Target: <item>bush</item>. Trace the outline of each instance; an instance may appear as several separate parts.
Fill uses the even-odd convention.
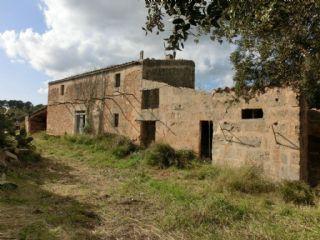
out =
[[[41,161],[41,155],[33,150],[29,150],[23,151],[20,150],[17,154],[18,157],[20,161],[27,163],[36,163],[40,161]]]
[[[192,162],[196,159],[196,156],[194,152],[190,150],[177,150],[175,154],[175,160],[176,158],[175,165],[176,167],[181,169],[188,168],[192,166]]]
[[[167,168],[174,166],[180,169],[188,168],[192,166],[192,162],[196,159],[196,156],[194,152],[190,150],[181,150],[175,151],[170,145],[163,143],[156,143],[158,144],[153,144],[151,147],[146,150],[145,155],[144,157],[147,163],[148,164],[152,166],[157,166],[162,169]]]
[[[128,156],[132,153],[139,149],[138,148],[130,139],[129,139],[123,136],[121,136],[113,134],[106,134],[98,136],[93,136],[84,134],[82,135],[66,135],[64,138],[69,142],[88,146],[92,147],[96,150],[106,151],[110,151],[115,157],[120,158],[124,158]]]
[[[146,150],[145,155],[145,159],[147,163],[148,164],[152,166],[157,166],[161,168],[161,169],[168,168],[174,165],[176,156],[175,151],[170,145],[161,143],[160,143],[152,145],[149,149]]]
[[[31,143],[33,140],[33,138],[32,137],[28,137],[27,134],[26,130],[25,129],[21,129],[18,135],[15,136],[15,139],[17,143],[17,147],[19,148],[23,148],[30,149],[34,147],[31,144]]]
[[[239,171],[235,172],[235,176],[231,177],[230,178],[229,187],[230,185],[231,189],[237,191],[249,194],[253,194],[266,193],[271,192],[275,190],[275,185],[269,181],[263,178],[261,169],[260,169],[256,167],[251,167],[249,168],[244,168]]]
[[[128,156],[137,150],[139,148],[135,145],[134,145],[132,141],[126,138],[122,137],[120,137],[116,142],[115,146],[113,148],[112,153],[115,157],[120,158],[124,158]]]
[[[1,108],[0,111],[0,148],[6,147],[11,145],[11,141],[7,139],[9,138],[7,137],[14,136],[15,132],[13,121],[12,119],[11,119],[6,115],[2,113]]]
[[[285,202],[292,202],[299,205],[314,205],[315,196],[314,192],[311,188],[310,186],[303,182],[299,181],[287,181],[282,185],[281,190],[282,197]]]

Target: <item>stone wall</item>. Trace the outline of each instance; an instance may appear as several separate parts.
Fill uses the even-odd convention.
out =
[[[34,113],[29,115],[25,117],[24,126],[27,133],[35,133],[41,131],[46,131],[47,113],[47,109],[46,107],[44,108],[39,110]]]
[[[195,65],[193,61],[185,60],[157,60],[147,59],[143,61],[143,79],[153,81],[162,82],[167,84],[171,86],[180,87],[192,88],[193,90],[195,87]]]
[[[288,88],[273,88],[247,102],[242,99],[237,101],[234,93],[225,92],[210,94],[185,88],[176,88],[162,84],[144,82],[145,88],[160,88],[160,105],[159,109],[142,111],[143,120],[157,120],[156,140],[168,143],[178,149],[191,149],[198,153],[200,152],[200,121],[212,121],[214,130],[213,137],[213,163],[234,166],[240,166],[245,164],[256,165],[262,168],[267,176],[275,180],[287,179],[294,180],[306,178],[306,171],[302,157],[307,143],[302,141],[300,134],[302,130],[300,123],[302,114],[299,101],[295,92]],[[255,109],[263,109],[263,119],[242,119],[242,109]]]
[[[213,145],[213,162],[219,164],[227,164],[233,166],[239,166],[245,164],[252,164],[261,167],[268,176],[275,180],[287,179],[290,180],[297,180],[302,178],[301,169],[300,154],[304,147],[300,141],[300,104],[295,92],[288,88],[273,88],[251,100],[248,103],[243,100],[232,103],[228,109],[226,101],[230,100],[230,94],[221,93],[213,95],[213,101],[216,109],[221,109],[219,115],[214,121],[215,127]],[[258,108],[263,110],[264,114],[263,119],[242,119],[241,114],[241,109]]]
[[[85,77],[63,82],[54,83],[49,85],[48,112],[47,130],[48,134],[56,135],[71,134],[75,134],[75,115],[76,111],[87,111],[88,105],[86,99],[91,98],[96,100],[92,106],[90,106],[94,129],[95,133],[102,132],[116,133],[122,135],[135,139],[139,139],[139,124],[135,121],[141,105],[140,83],[142,73],[141,66],[130,66],[118,69],[90,77]],[[121,83],[120,87],[115,87],[115,75],[121,73]],[[114,114],[119,114],[119,126],[115,127],[113,123]],[[66,92],[61,96],[60,88],[63,84]],[[97,87],[92,87],[92,80]],[[91,95],[92,91],[96,94]],[[89,91],[82,91],[86,89]]]
[[[140,144],[141,122],[146,121],[156,121],[156,141],[169,143],[177,149],[191,149],[200,154],[201,146],[201,121],[212,121],[213,125],[212,159],[213,163],[234,166],[239,166],[247,164],[260,166],[267,176],[275,180],[286,179],[290,180],[307,179],[308,139],[306,107],[294,91],[289,88],[273,88],[269,89],[247,102],[242,99],[237,99],[233,91],[218,91],[211,94],[194,90],[194,65],[193,61],[167,60],[144,60],[142,65],[127,66],[91,76],[94,80],[98,80],[99,84],[94,96],[96,101],[91,111],[95,133],[104,132],[119,134],[126,136]],[[90,80],[90,76],[49,84],[48,125],[48,133],[54,135],[75,134],[75,111],[87,110],[85,104],[81,100],[78,87]],[[149,109],[142,110],[142,90],[159,89],[159,108]],[[264,117],[257,119],[242,119],[242,109],[261,109]],[[121,87],[115,87],[115,75],[121,73]],[[119,126],[114,126],[114,114],[119,114]],[[65,85],[65,94],[61,96],[61,84]]]

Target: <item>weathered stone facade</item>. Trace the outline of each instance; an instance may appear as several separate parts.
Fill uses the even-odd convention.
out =
[[[29,115],[25,117],[24,124],[25,129],[27,133],[33,133],[41,131],[46,131],[47,115],[47,107],[44,107]]]
[[[308,180],[308,128],[307,107],[298,95],[289,87],[269,89],[247,102],[243,99],[238,99],[233,91],[229,89],[212,93],[202,92],[194,90],[195,82],[194,62],[184,60],[152,60],[149,59],[111,67],[50,83],[49,90],[47,132],[53,135],[74,134],[82,131],[81,125],[90,117],[94,133],[114,133],[127,136],[137,143],[148,144],[152,141],[165,142],[178,149],[192,149],[201,156],[212,158],[213,163],[234,166],[240,166],[244,164],[256,165],[262,168],[267,176],[275,180]],[[82,82],[82,88],[92,90],[84,94],[80,86]],[[85,100],[89,96],[93,100],[89,105]],[[91,86],[94,81],[95,88]]]

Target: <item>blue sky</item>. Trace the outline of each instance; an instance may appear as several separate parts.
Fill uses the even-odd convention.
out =
[[[46,96],[38,94],[37,89],[38,91],[40,84],[49,78],[44,74],[35,70],[27,63],[21,63],[13,61],[6,55],[4,50],[0,49],[0,99],[17,99],[27,101],[31,101],[36,104],[46,102]],[[35,0],[0,0],[0,32],[3,32],[7,30],[12,30],[21,31],[28,28],[32,28],[42,33],[45,29],[45,26],[43,16],[39,8],[39,1]]]
[[[145,21],[146,12],[144,6],[144,0],[120,0],[114,1],[102,0],[0,0],[0,99],[13,99],[30,101],[35,104],[47,102],[47,82],[55,80],[81,72],[137,59],[141,50],[145,50],[145,56],[151,58],[163,58],[165,54],[163,46],[163,36],[157,36],[151,35],[146,37],[141,28]],[[217,87],[228,86],[232,85],[232,67],[229,61],[229,56],[234,47],[227,44],[220,45],[203,38],[198,45],[191,41],[187,43],[184,51],[178,54],[178,58],[190,59],[196,62],[196,82],[197,88],[207,90]]]

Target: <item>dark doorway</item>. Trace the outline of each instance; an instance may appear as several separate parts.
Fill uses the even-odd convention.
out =
[[[156,122],[154,121],[142,121],[141,124],[141,145],[145,147],[147,147],[155,141],[156,133]]]
[[[320,137],[310,136],[309,137],[309,150],[308,148],[309,156],[309,161],[308,165],[309,171],[309,182],[311,186],[315,186],[319,184],[320,182]]]
[[[200,144],[201,144],[200,149],[200,154],[201,158],[206,159],[212,159],[212,149],[213,131],[213,122],[211,121],[201,121],[200,124],[201,137]]]

